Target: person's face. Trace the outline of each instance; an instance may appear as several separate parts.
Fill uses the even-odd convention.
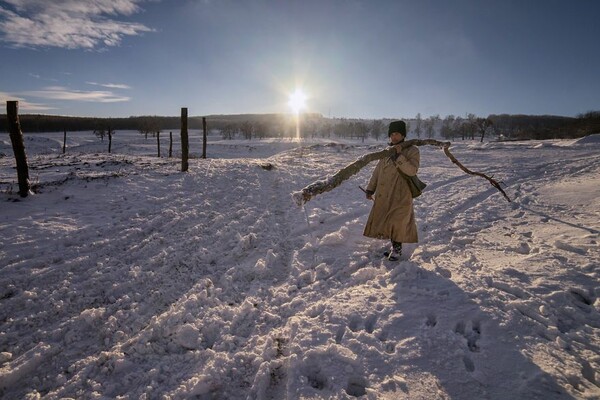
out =
[[[393,145],[400,143],[405,137],[402,133],[398,132],[394,132],[390,135],[390,140]]]

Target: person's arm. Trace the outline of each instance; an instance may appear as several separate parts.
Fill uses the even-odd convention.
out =
[[[372,174],[366,189],[366,196],[368,200],[372,199],[372,197],[376,190],[378,180],[379,170],[381,167],[381,161],[379,161],[375,169]]]
[[[410,146],[406,152],[399,154],[395,162],[396,164],[403,173],[409,176],[413,176],[417,174],[420,164],[420,154],[419,150],[417,146]]]

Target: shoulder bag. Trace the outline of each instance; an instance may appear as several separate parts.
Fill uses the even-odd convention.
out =
[[[399,167],[397,167],[398,172],[407,182],[413,198],[419,197],[427,185],[427,184],[423,182],[419,179],[417,175],[411,176],[407,175],[401,171]]]

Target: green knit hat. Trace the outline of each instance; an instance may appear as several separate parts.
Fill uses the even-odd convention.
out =
[[[397,132],[401,133],[404,136],[406,136],[406,125],[404,121],[400,120],[396,121],[392,121],[389,125],[388,134],[388,138],[392,133]]]

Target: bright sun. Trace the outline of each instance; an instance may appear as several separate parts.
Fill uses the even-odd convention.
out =
[[[301,89],[296,89],[295,93],[290,94],[288,104],[294,113],[299,114],[300,110],[305,108],[307,96],[305,94]]]

